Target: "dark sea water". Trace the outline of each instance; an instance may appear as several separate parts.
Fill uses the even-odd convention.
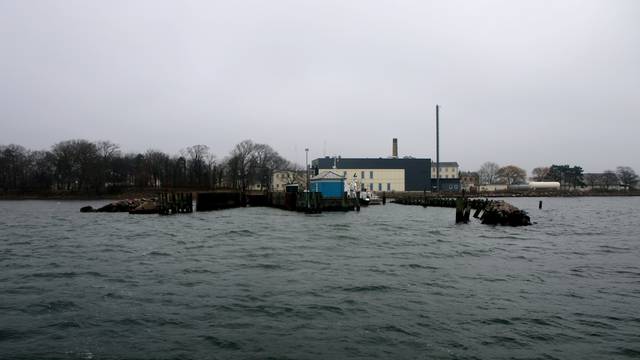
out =
[[[538,198],[509,199],[510,203],[528,210],[536,225],[522,228],[495,227],[478,224],[455,225],[453,209],[391,205],[365,208],[361,212],[308,215],[267,208],[248,208],[173,216],[79,213],[80,206],[105,202],[0,201],[0,358],[121,359],[471,359],[623,359],[640,357],[640,198],[544,198],[544,210],[537,210]]]

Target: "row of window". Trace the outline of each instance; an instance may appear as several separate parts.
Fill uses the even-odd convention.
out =
[[[377,191],[383,191],[383,184],[378,182]],[[391,191],[391,183],[386,183],[386,191]],[[370,191],[374,191],[374,183],[369,183],[369,189]]]
[[[369,171],[369,178],[372,179],[374,178],[374,173],[373,171]],[[360,177],[363,179],[365,178],[365,171],[361,171]],[[347,171],[343,171],[343,175],[346,179],[347,175]]]
[[[448,171],[454,172],[456,171],[455,168],[451,168],[445,167],[444,168],[440,168],[441,172],[450,172]],[[437,169],[438,168],[432,168],[432,173],[436,173]]]
[[[444,178],[455,178],[455,171],[454,169],[451,169],[452,172],[454,172],[454,175],[448,176],[450,175],[443,175]],[[373,171],[369,171],[369,179],[373,179],[374,177],[374,173]],[[360,176],[361,180],[365,178],[365,171],[361,171]],[[347,171],[343,171],[343,175],[346,179],[347,175]],[[444,168],[444,172],[448,172],[449,170],[449,168]],[[435,174],[435,170],[431,172],[434,174]]]

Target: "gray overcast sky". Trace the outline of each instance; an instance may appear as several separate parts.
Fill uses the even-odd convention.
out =
[[[156,1],[52,1],[0,0],[0,144],[17,143],[33,149],[47,148],[58,141],[75,138],[112,140],[127,151],[143,151],[151,147],[173,153],[189,145],[206,144],[221,158],[238,142],[247,138],[270,144],[288,159],[304,164],[304,147],[310,147],[310,157],[338,154],[348,158],[390,156],[392,136],[399,138],[400,156],[435,157],[435,103],[441,104],[441,160],[458,161],[463,169],[475,170],[485,161],[520,165],[529,171],[535,166],[556,163],[582,164],[586,171],[600,171],[626,164],[640,171],[638,140],[640,133],[640,0],[436,1]]]

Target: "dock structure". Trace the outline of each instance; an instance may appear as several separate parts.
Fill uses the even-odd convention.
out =
[[[195,210],[199,212],[244,207],[256,207],[260,206],[280,208],[286,210],[310,213],[320,213],[324,211],[351,211],[360,209],[360,204],[357,198],[348,197],[346,193],[338,197],[324,197],[321,192],[298,191],[297,187],[293,191],[281,192],[252,192],[230,191],[196,192],[195,197],[196,201]],[[163,191],[158,193],[157,197],[146,199],[136,199],[115,201],[97,209],[90,206],[85,206],[80,209],[81,212],[128,212],[132,214],[150,214],[171,215],[183,213],[192,213],[194,209],[193,205],[194,193],[190,192],[181,192]]]
[[[189,213],[193,212],[193,196],[191,192],[160,192],[158,200],[158,209],[160,215],[172,215],[180,213]]]
[[[274,192],[269,194],[269,200],[270,206],[287,210],[309,213],[320,213],[324,211],[346,211],[359,210],[359,204],[355,198],[349,198],[345,196],[338,198],[326,198],[319,192]]]
[[[207,211],[225,209],[240,207],[245,206],[247,202],[247,197],[239,191],[221,191],[219,192],[198,192],[196,199],[196,211]]]
[[[340,194],[330,194],[326,198],[322,192],[299,191],[294,187],[285,192],[254,192],[245,193],[238,191],[214,192],[205,192],[197,193],[196,211],[206,211],[251,206],[263,206],[280,208],[286,210],[310,213],[320,213],[324,211],[359,211],[361,205],[359,196],[349,196],[347,192]],[[426,207],[443,207],[456,209],[455,218],[457,223],[468,223],[473,209],[473,218],[479,218],[483,224],[519,226],[531,225],[530,218],[526,212],[502,200],[492,200],[476,198],[471,199],[464,196],[448,197],[425,193],[413,193],[395,194],[393,202],[397,204],[408,205],[416,205]],[[151,214],[170,215],[193,212],[193,192],[160,192],[157,198],[125,200],[114,202],[97,209],[87,206],[81,208],[80,212],[128,212],[132,214]],[[383,193],[383,203],[386,203],[386,194]]]
[[[468,223],[470,219],[472,210],[475,210],[473,214],[473,218],[479,218],[483,224],[494,225],[527,226],[531,224],[530,218],[526,212],[516,207],[501,200],[475,199],[471,199],[464,196],[454,197],[447,197],[427,196],[423,194],[418,194],[414,195],[403,195],[397,196],[393,202],[402,205],[417,205],[425,207],[443,207],[456,209],[456,223]]]

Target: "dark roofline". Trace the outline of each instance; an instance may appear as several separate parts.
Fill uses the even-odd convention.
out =
[[[454,166],[459,167],[459,164],[456,162],[442,162],[442,161],[438,164],[441,166]],[[437,165],[436,162],[432,162],[432,166],[436,166]]]
[[[339,157],[341,156],[335,157],[327,157],[329,156],[325,157],[313,159],[313,161],[322,160],[328,160],[333,161],[333,159],[337,159],[338,161],[345,160],[386,160],[390,161],[407,160],[432,160],[429,158],[405,157],[400,157],[396,158],[390,157],[371,157],[355,158]]]

